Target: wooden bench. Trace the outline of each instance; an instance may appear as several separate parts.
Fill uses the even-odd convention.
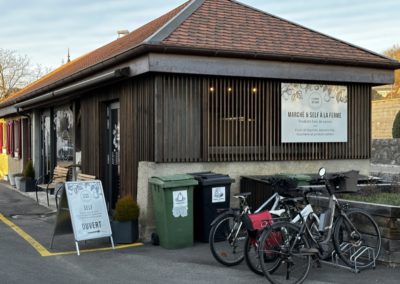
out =
[[[92,175],[85,174],[81,173],[78,173],[77,177],[77,181],[86,181],[95,180],[96,178],[96,176]]]
[[[40,180],[44,179],[43,178],[43,177],[38,179],[35,187],[37,203],[39,203],[38,194],[38,190],[41,190],[46,192],[48,207],[49,205],[49,191],[54,191],[56,187],[61,185],[66,182],[68,173],[68,168],[65,168],[60,166],[56,166],[53,171],[52,176],[49,182],[47,183],[39,184]]]
[[[80,173],[79,172],[76,178],[76,181],[86,181],[95,180],[97,176],[91,175]],[[64,189],[64,187],[60,187],[56,192],[55,194],[55,198],[56,208],[58,208],[58,199],[61,198],[60,194],[62,193],[62,189]]]

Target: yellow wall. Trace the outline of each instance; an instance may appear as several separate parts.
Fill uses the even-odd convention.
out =
[[[3,154],[2,149],[0,149],[0,179],[3,179],[4,176],[8,174],[8,158],[7,154]],[[0,119],[0,123],[5,123],[5,121],[4,119]],[[5,133],[2,134],[5,135]],[[0,138],[1,140],[1,136]]]

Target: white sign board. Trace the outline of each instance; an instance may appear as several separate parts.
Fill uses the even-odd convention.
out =
[[[347,142],[347,86],[331,85],[301,84],[295,83],[281,83],[281,117],[282,143],[297,143],[320,142]]]
[[[226,188],[224,187],[213,187],[212,190],[212,203],[216,203],[225,202],[226,200]]]
[[[182,217],[187,217],[188,215],[188,199],[187,190],[183,190],[179,191],[173,191],[173,204],[172,213],[175,218]]]
[[[65,187],[70,213],[75,239],[77,241],[86,240],[111,236],[111,229],[101,181],[97,180],[89,181],[65,182]]]

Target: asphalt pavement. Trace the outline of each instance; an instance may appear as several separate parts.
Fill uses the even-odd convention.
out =
[[[0,183],[0,213],[4,216],[0,220],[0,283],[143,283],[268,283],[267,279],[256,275],[249,270],[245,263],[232,267],[224,267],[214,260],[210,252],[208,244],[202,243],[197,243],[192,247],[174,250],[168,250],[158,246],[153,246],[146,240],[142,240],[143,244],[111,250],[97,250],[97,248],[109,249],[111,243],[106,239],[93,241],[81,242],[81,249],[94,249],[77,256],[74,252],[75,246],[72,234],[57,236],[54,243],[54,247],[50,250],[50,242],[54,230],[55,218],[55,208],[38,205],[31,195],[24,195],[4,183]],[[366,270],[356,274],[349,271],[323,264],[321,268],[313,267],[305,283],[350,283],[354,284],[363,283],[400,283],[400,268],[388,267],[379,263],[375,269]]]

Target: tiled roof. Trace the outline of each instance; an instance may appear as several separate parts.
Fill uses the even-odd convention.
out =
[[[322,34],[282,19],[231,0],[206,0],[203,5],[199,8],[162,42],[166,45],[181,46],[192,48],[205,48],[209,49],[239,51],[253,53],[276,55],[291,57],[304,57],[324,59],[325,58],[358,62],[365,62],[388,63],[388,59]]]
[[[54,85],[71,76],[77,76],[82,72],[109,59],[140,46],[158,46],[183,48],[197,52],[201,50],[236,52],[246,55],[255,54],[259,55],[276,56],[284,60],[311,60],[319,62],[329,62],[334,61],[356,65],[361,63],[374,64],[390,69],[398,67],[395,62],[382,56],[311,30],[232,0],[193,0],[185,3],[164,15],[133,31],[127,35],[76,59],[62,66],[16,93],[0,102],[1,106],[8,105],[18,97],[33,97],[36,92],[43,92],[47,89],[51,89]]]

